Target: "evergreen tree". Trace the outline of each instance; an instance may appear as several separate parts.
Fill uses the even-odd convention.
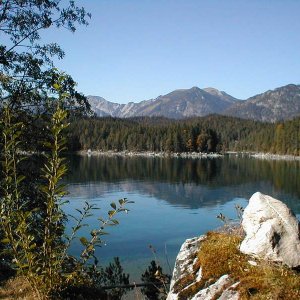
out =
[[[147,296],[148,300],[157,300],[161,299],[162,290],[164,289],[166,283],[168,283],[170,279],[170,276],[168,275],[163,274],[162,269],[154,260],[152,260],[146,271],[142,274],[141,280],[147,285],[141,289],[142,293]]]

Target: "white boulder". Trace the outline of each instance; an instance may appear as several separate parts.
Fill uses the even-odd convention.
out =
[[[300,250],[299,227],[299,223],[293,212],[282,202],[267,195],[257,192],[250,198],[249,203],[244,212],[242,221],[242,225],[246,233],[246,236],[240,247],[240,251],[246,254],[253,255],[260,258],[283,263],[291,267],[295,267],[300,266]]]

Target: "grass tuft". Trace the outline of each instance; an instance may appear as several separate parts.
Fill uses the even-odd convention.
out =
[[[34,292],[26,278],[20,276],[7,280],[0,288],[0,299],[13,300],[11,299],[30,300],[36,300],[37,296]]]

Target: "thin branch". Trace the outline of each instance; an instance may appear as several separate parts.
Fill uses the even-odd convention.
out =
[[[39,26],[41,27],[38,27],[33,30],[26,35],[20,40],[14,44],[11,48],[6,51],[5,50],[5,54],[6,54],[12,51],[15,47],[19,46],[22,42],[29,38],[31,35],[40,30],[44,28],[44,26]]]

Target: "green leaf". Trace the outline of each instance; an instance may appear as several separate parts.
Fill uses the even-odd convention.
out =
[[[5,244],[9,244],[10,242],[11,241],[7,238],[5,238],[1,240],[1,243]]]
[[[82,237],[81,236],[80,241],[82,244],[82,245],[86,246],[90,245],[89,244],[88,240],[84,237]]]
[[[60,85],[56,83],[55,84],[54,82],[53,87],[55,90],[59,90],[60,89]]]
[[[115,214],[115,211],[110,211],[112,210],[108,211],[108,214],[110,218]]]

